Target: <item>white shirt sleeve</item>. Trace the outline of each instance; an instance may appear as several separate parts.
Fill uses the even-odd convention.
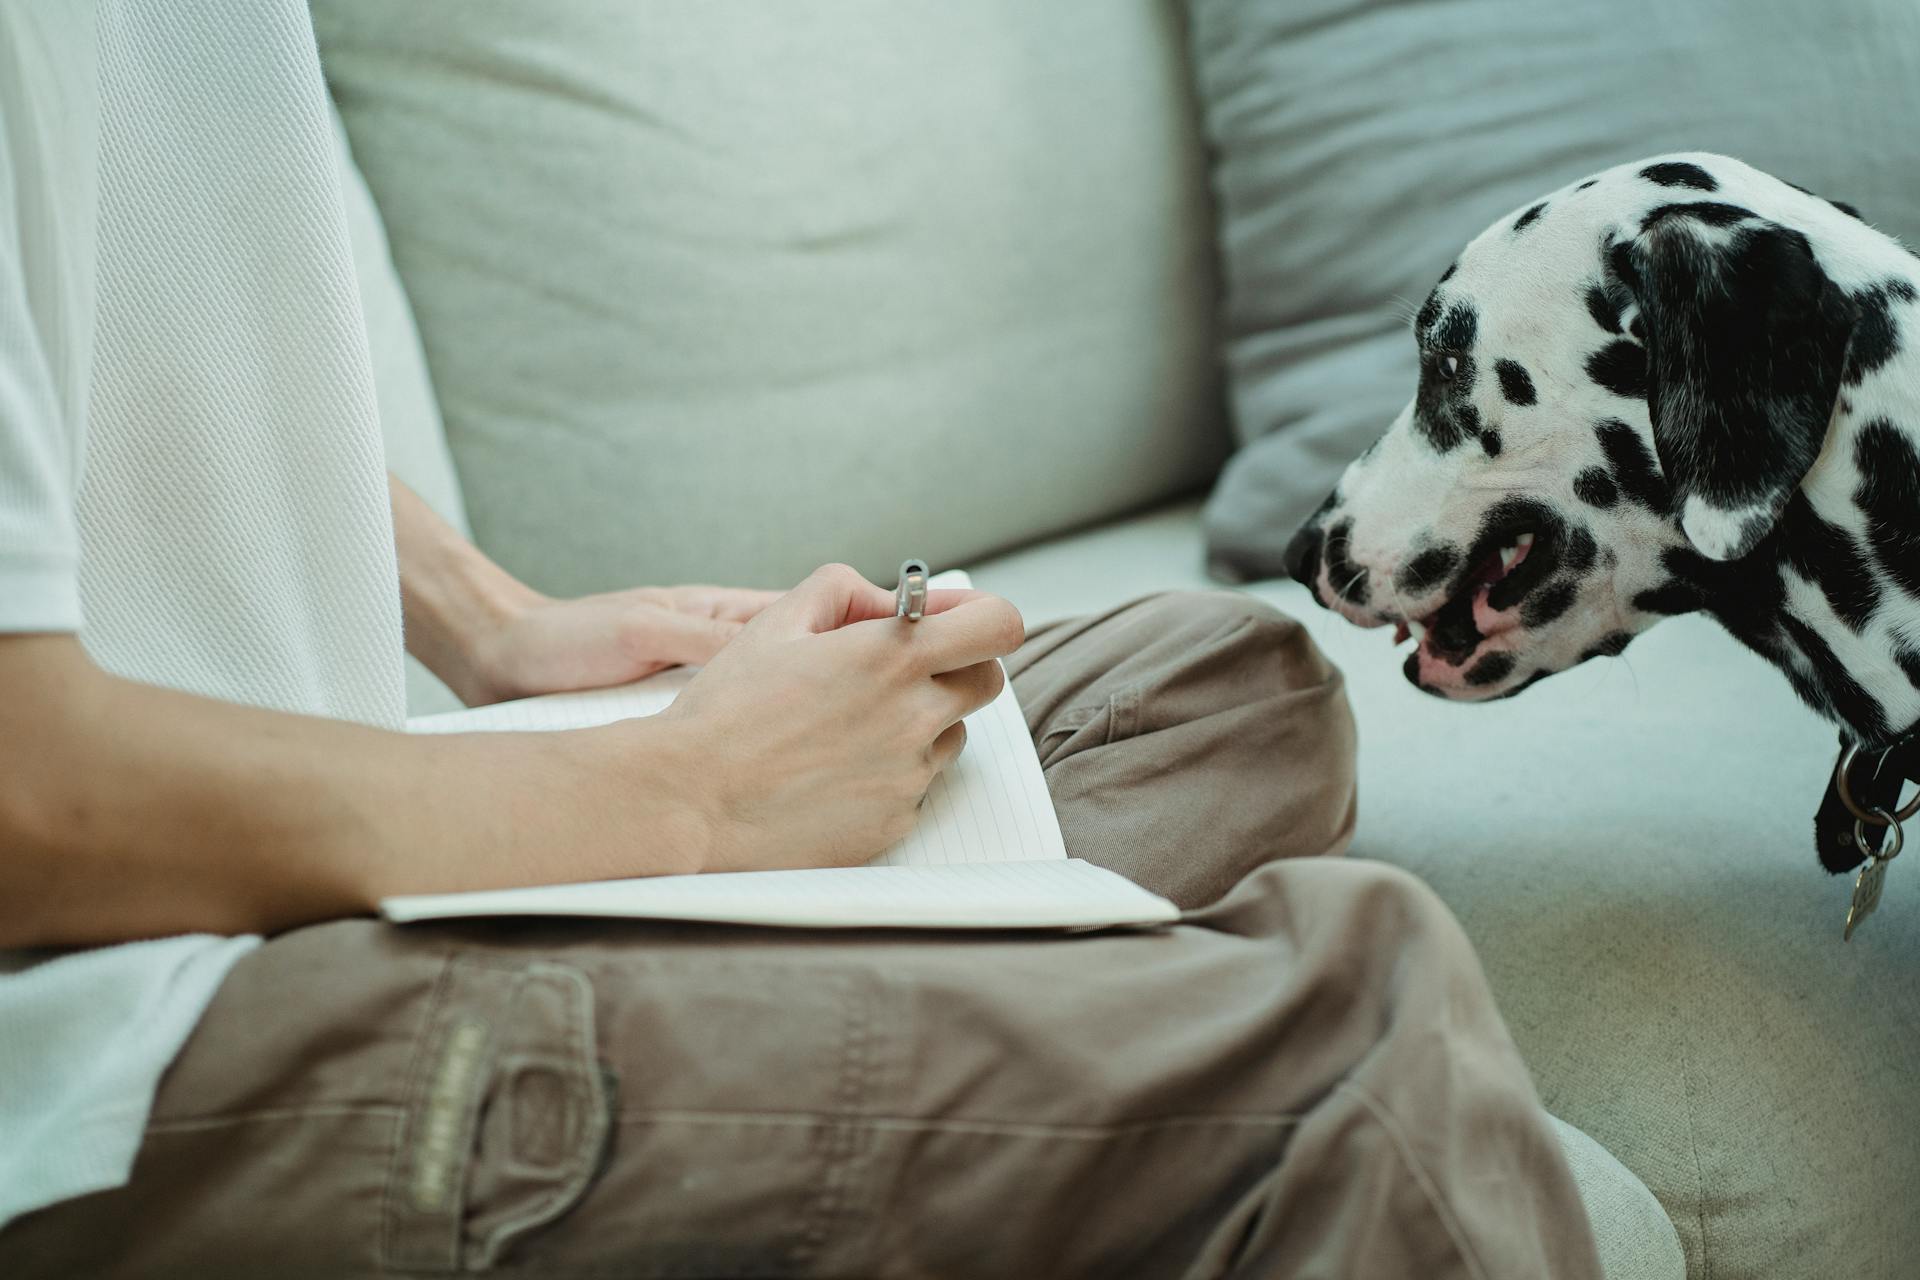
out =
[[[37,7],[0,4],[0,632],[78,631],[81,621],[76,503],[84,444],[85,401],[92,319],[92,266],[97,148],[90,104],[75,99],[94,94],[92,83],[63,83],[61,73],[73,70],[51,55],[56,25]]]

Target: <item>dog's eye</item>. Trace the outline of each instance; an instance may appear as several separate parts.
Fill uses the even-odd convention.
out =
[[[1433,359],[1433,367],[1438,377],[1444,381],[1451,381],[1457,376],[1460,366],[1459,356],[1451,353],[1437,353]]]

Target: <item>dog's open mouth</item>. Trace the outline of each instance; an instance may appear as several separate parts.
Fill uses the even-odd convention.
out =
[[[1520,534],[1516,541],[1487,557],[1472,570],[1445,605],[1422,618],[1397,623],[1394,642],[1397,646],[1412,635],[1424,642],[1443,616],[1462,602],[1468,603],[1469,611],[1487,603],[1496,585],[1514,571],[1529,556],[1536,536],[1529,532]]]
[[[1518,606],[1532,588],[1552,573],[1557,555],[1558,536],[1551,522],[1530,526],[1502,522],[1483,531],[1475,545],[1476,555],[1467,562],[1469,567],[1457,578],[1443,604],[1424,615],[1397,623],[1395,645],[1414,638],[1415,646],[1408,659],[1409,674],[1419,683],[1418,671],[1425,665],[1431,675],[1433,662],[1460,669],[1469,665],[1486,641],[1521,627]]]

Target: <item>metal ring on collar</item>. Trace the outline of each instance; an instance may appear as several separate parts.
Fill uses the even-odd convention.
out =
[[[1878,817],[1874,819],[1889,828],[1888,845],[1876,854],[1868,854],[1882,862],[1889,861],[1900,853],[1904,842],[1904,838],[1901,825],[1894,815],[1883,809],[1876,808],[1873,812]],[[1855,819],[1855,837],[1859,847],[1864,853],[1871,849],[1867,842],[1864,821]]]
[[[1863,749],[1858,743],[1848,747],[1841,757],[1835,772],[1836,791],[1846,809],[1856,820],[1856,825],[1865,824],[1892,826],[1898,831],[1898,824],[1910,819],[1920,812],[1920,792],[1902,808],[1890,814],[1884,809],[1863,810],[1853,796],[1850,787],[1849,774]]]

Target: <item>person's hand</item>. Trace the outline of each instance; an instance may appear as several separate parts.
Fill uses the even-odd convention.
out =
[[[528,593],[500,623],[474,640],[471,679],[458,692],[471,706],[546,693],[624,684],[675,665],[707,663],[768,604],[779,597],[777,592],[698,585],[627,590],[572,599],[553,599]]]
[[[998,658],[1014,651],[1025,637],[1021,617],[1007,601],[976,591],[930,591],[926,615],[914,623],[894,618],[894,594],[868,582],[845,565],[826,566],[768,607],[711,661],[659,718],[689,750],[685,778],[704,817],[705,871],[851,865],[871,859],[907,834],[930,784],[964,745],[963,717],[993,700],[1005,682]]]

